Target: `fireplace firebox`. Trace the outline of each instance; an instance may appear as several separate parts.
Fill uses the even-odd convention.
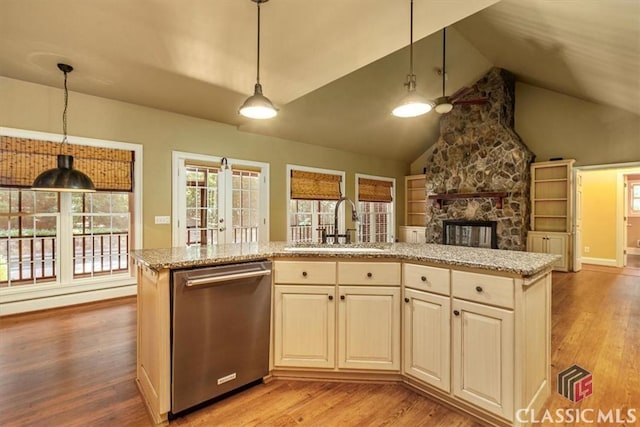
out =
[[[498,249],[497,234],[497,221],[450,220],[443,220],[443,244],[449,245]]]

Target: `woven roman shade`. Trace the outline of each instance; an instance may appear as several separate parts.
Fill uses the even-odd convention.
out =
[[[129,192],[133,191],[133,173],[134,151],[70,144],[65,144],[61,153],[61,142],[56,142],[0,135],[0,186],[5,187],[30,188],[35,178],[42,172],[57,167],[57,154],[71,154],[74,158],[74,168],[81,171],[90,177],[98,191],[122,191]]]
[[[358,178],[358,201],[375,202],[392,202],[392,190],[393,183],[390,181],[377,180],[364,178]]]
[[[342,179],[340,175],[335,175],[295,170],[291,170],[291,199],[316,200],[338,200],[341,196],[340,184]]]

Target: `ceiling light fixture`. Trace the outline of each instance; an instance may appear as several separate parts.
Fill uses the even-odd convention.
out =
[[[442,31],[443,37],[442,64],[442,68],[440,71],[442,79],[442,96],[436,99],[435,111],[439,114],[444,114],[449,112],[453,109],[453,105],[450,100],[445,94],[446,66],[446,26]]]
[[[239,109],[239,113],[243,116],[254,119],[269,119],[275,117],[277,114],[277,110],[269,99],[263,95],[259,77],[260,63],[260,5],[267,2],[269,0],[250,0],[257,4],[257,72],[256,83],[254,87],[254,94],[248,98]]]
[[[407,81],[404,85],[408,87],[408,94],[404,97],[399,105],[393,109],[392,114],[398,117],[415,117],[429,112],[433,107],[433,103],[429,101],[424,97],[419,94],[416,90],[416,77],[414,73],[413,64],[413,0],[411,0],[410,7],[410,72],[407,76]]]
[[[80,171],[73,169],[73,156],[60,154],[57,157],[57,168],[47,170],[37,176],[33,183],[32,188],[34,190],[65,192],[95,192],[95,186],[91,179],[85,174]],[[74,68],[67,64],[60,63],[56,65],[64,74],[64,107],[62,119],[63,119],[63,140],[61,146],[60,153],[64,152],[64,148],[67,143],[67,121],[68,99],[67,76]]]

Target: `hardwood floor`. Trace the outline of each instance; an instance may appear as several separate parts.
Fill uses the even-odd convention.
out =
[[[135,353],[135,298],[126,298],[81,306],[0,318],[0,426],[151,426],[134,383]],[[635,409],[640,422],[640,277],[628,269],[604,269],[585,265],[581,273],[553,273],[552,359],[553,391],[545,406],[553,411],[559,408]],[[358,384],[276,380],[252,388],[171,422],[175,426],[247,425],[280,426],[319,425],[472,426],[479,425],[468,418],[398,385]],[[594,394],[575,404],[555,392],[557,373],[576,363],[593,373]]]

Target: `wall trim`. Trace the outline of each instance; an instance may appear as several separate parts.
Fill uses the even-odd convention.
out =
[[[603,266],[618,267],[616,259],[596,258],[586,257],[582,257],[582,263],[585,264],[601,265]]]
[[[627,247],[626,250],[628,255],[640,255],[640,248],[638,247]]]
[[[0,317],[8,315],[37,311],[68,306],[103,300],[135,295],[137,294],[137,284],[123,286],[71,294],[60,295],[44,298],[18,301],[0,304]]]

